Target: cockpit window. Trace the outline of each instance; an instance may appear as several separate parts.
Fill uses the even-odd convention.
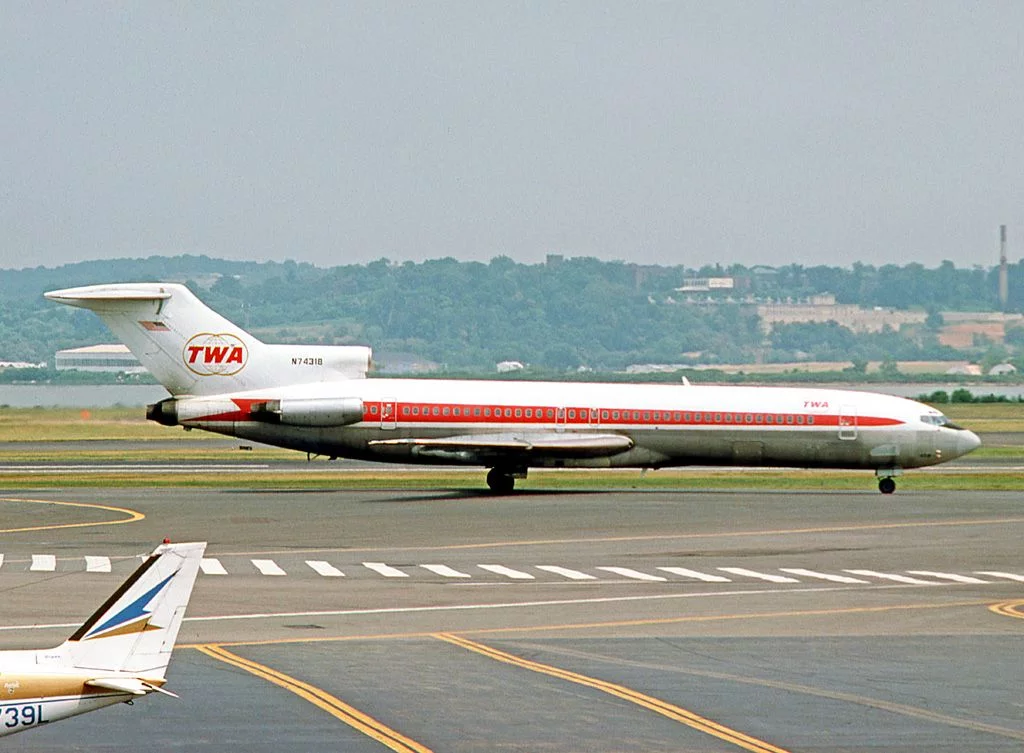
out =
[[[963,430],[963,427],[955,424],[942,414],[928,414],[920,416],[922,423],[948,428],[954,430]]]

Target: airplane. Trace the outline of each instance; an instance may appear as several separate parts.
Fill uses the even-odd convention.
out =
[[[96,612],[61,645],[49,649],[0,651],[0,736],[18,733],[118,703],[132,703],[135,698],[155,692],[178,697],[163,687],[170,657],[199,568],[206,542],[160,545]]]
[[[964,455],[981,445],[979,438],[931,407],[905,398],[865,392],[798,387],[720,386],[369,378],[372,351],[368,347],[266,344],[209,308],[184,285],[171,283],[114,283],[46,292],[47,299],[95,311],[169,392],[171,396],[147,407],[147,418],[164,425],[194,428],[318,455],[380,461],[487,467],[487,484],[494,493],[509,494],[530,468],[662,468],[688,465],[857,469],[874,469],[880,492],[891,495],[903,470],[938,464]]]

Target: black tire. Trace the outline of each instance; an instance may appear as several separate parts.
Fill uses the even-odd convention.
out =
[[[880,479],[878,483],[879,491],[883,494],[892,494],[896,488],[896,483],[894,479],[889,477]]]
[[[491,491],[497,494],[506,494],[511,493],[514,489],[515,480],[512,475],[497,468],[491,468],[487,474],[486,481]]]

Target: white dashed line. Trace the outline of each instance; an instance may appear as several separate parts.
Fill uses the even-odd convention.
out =
[[[781,572],[785,572],[790,574],[819,579],[833,582],[849,584],[866,584],[868,581],[847,576],[820,572],[799,568],[779,568]]]
[[[305,564],[322,576],[329,577],[344,577],[344,573],[332,565],[325,561],[310,560],[306,560]]]
[[[775,583],[798,583],[798,579],[755,571],[743,568],[731,567],[719,567],[718,570],[732,574],[763,580]]]
[[[363,566],[378,573],[386,577],[395,578],[402,578],[409,577],[408,573],[406,573],[396,568],[390,566],[384,563],[374,562],[363,562]]]
[[[537,568],[538,569],[574,580],[597,580],[596,576],[591,575],[577,570],[551,565],[538,565]]]
[[[917,585],[936,585],[935,581],[927,581],[907,576],[890,573],[885,573],[871,570],[853,569],[844,570],[844,572],[871,578],[877,578],[906,584]]]
[[[657,569],[669,573],[706,582],[720,583],[731,582],[731,580],[723,576],[714,575],[679,567],[658,567]]]
[[[536,579],[534,575],[500,565],[493,565],[481,564],[477,566],[482,569],[496,574],[505,576],[509,578],[520,580],[531,580]]]
[[[422,564],[420,567],[443,577],[452,578],[471,578],[471,574],[456,570],[446,565],[438,564]]]
[[[1000,578],[1002,578],[1018,582],[1024,582],[1024,575],[1017,574],[998,571],[978,571],[978,574],[983,575]]]
[[[206,575],[227,575],[227,572],[219,560],[215,558],[202,558],[200,562],[200,570]]]
[[[621,567],[598,567],[597,569],[612,573],[627,578],[637,580],[652,582],[664,582],[669,580],[663,576],[653,575],[629,568]]]
[[[86,556],[86,572],[111,573],[111,562],[109,558],[104,556]]]
[[[913,570],[906,571],[911,574],[948,580],[955,582],[967,584],[987,584],[987,581],[977,578],[955,574],[931,571]]]
[[[53,555],[42,555],[32,554],[32,562],[30,567],[30,571],[47,572],[54,572],[56,565],[56,557]]]
[[[283,576],[287,574],[275,561],[264,559],[254,559],[250,561],[257,568],[261,574],[271,576]]]

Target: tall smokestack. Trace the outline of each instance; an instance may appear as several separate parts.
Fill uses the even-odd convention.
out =
[[[1007,238],[1006,225],[1000,225],[1000,259],[999,282],[999,299],[1001,309],[1005,311],[1008,304],[1008,268],[1006,248]]]

